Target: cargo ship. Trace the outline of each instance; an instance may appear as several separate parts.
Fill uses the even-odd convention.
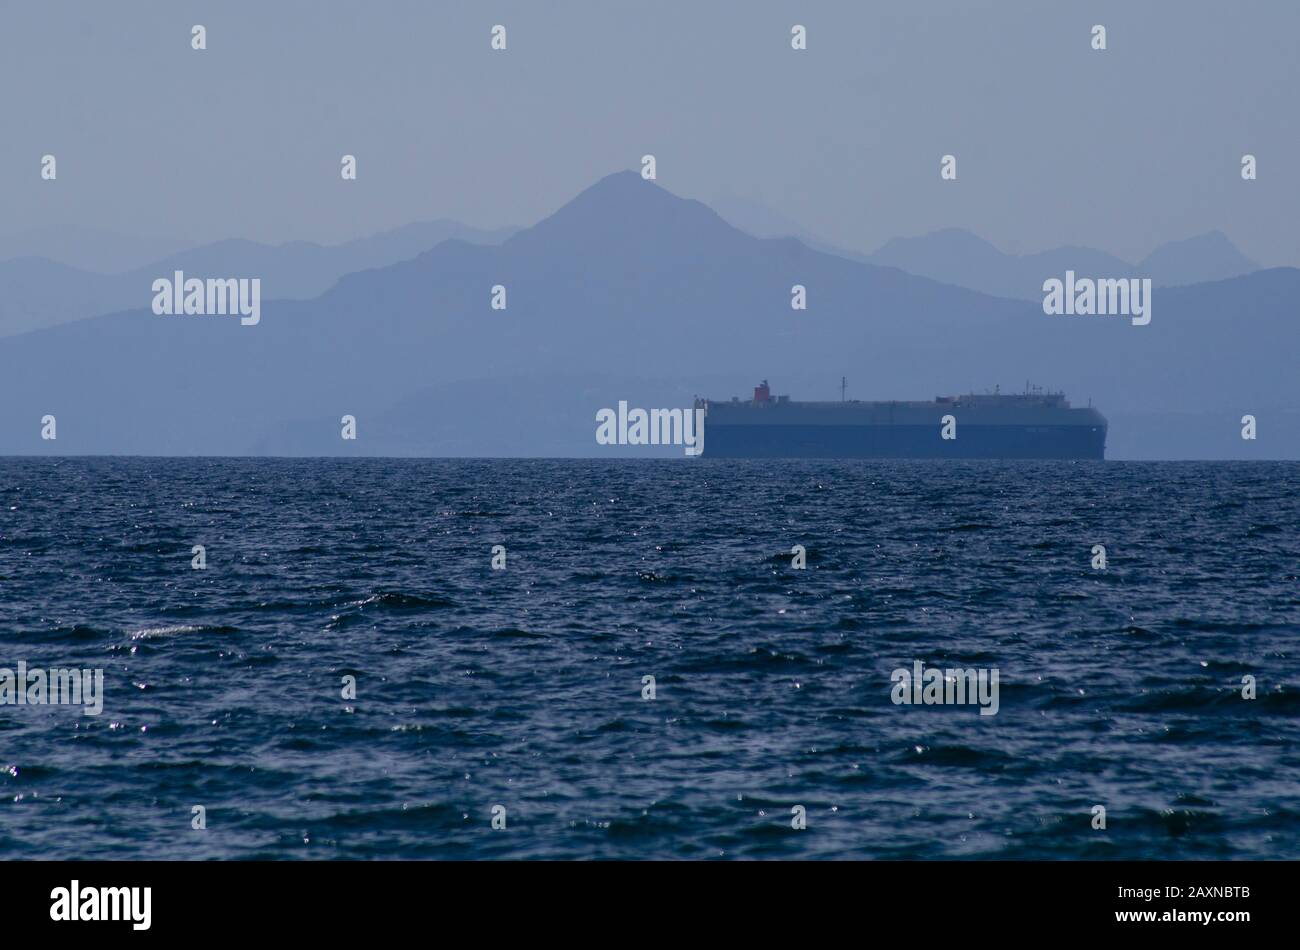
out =
[[[785,396],[772,396],[767,380],[754,389],[753,399],[721,401],[697,398],[695,408],[704,410],[704,456],[717,458],[1040,459],[1103,459],[1108,424],[1103,414],[1091,407],[1072,407],[1063,394],[1029,387],[1021,394],[992,393],[939,397],[932,401],[862,401],[796,402]]]

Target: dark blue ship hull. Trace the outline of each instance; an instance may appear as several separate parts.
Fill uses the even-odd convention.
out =
[[[746,425],[714,425],[706,422],[703,456],[718,458],[881,458],[1030,459],[1104,459],[1106,426],[1065,425],[1053,426],[985,425],[962,425],[955,440],[943,440],[938,425],[878,425],[874,426],[778,424]]]

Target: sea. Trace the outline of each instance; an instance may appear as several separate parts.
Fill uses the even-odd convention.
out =
[[[1297,859],[1300,847],[1300,463],[261,459],[94,458],[0,459],[0,668],[103,670],[102,712],[75,705],[0,704],[0,859]],[[897,676],[923,668],[997,672],[997,703],[918,702]]]

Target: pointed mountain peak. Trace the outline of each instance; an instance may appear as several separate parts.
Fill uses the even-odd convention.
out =
[[[1245,256],[1222,231],[1212,230],[1192,237],[1163,244],[1152,251],[1139,265],[1139,269],[1154,279],[1157,284],[1177,285],[1224,279],[1259,270],[1259,265]]]
[[[646,180],[636,171],[622,171],[605,176],[584,190],[547,218],[511,238],[505,245],[514,248],[531,247],[543,242],[571,247],[597,247],[610,243],[676,241],[696,242],[727,234],[738,237],[742,235],[701,202],[676,196],[655,182]]]
[[[664,191],[655,181],[644,179],[641,174],[633,170],[621,170],[606,175],[584,190],[580,195],[595,193],[621,193],[630,194],[647,192],[651,189]]]
[[[685,210],[688,206],[715,216],[713,212],[700,202],[677,196],[655,182],[643,178],[639,172],[627,170],[609,174],[583,190],[555,213],[552,218],[589,209],[605,214],[641,214]]]
[[[936,256],[969,260],[977,256],[984,259],[1005,257],[994,244],[968,230],[954,227],[941,229],[914,237],[893,238],[877,250],[871,257],[877,262],[909,269],[903,265],[911,263],[916,256],[921,255],[929,259]]]

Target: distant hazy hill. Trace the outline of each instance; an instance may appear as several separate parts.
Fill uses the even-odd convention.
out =
[[[7,336],[107,312],[140,302],[139,290],[133,297],[125,295],[119,278],[85,271],[41,257],[21,257],[0,262],[0,336]]]
[[[1286,419],[1300,404],[1292,377],[1300,336],[1294,316],[1300,270],[1282,269],[1157,292],[1150,326],[1133,328],[1125,317],[1046,317],[1038,303],[1006,300],[814,250],[792,239],[761,240],[738,231],[701,203],[679,198],[630,172],[604,178],[543,221],[495,246],[448,240],[412,259],[346,276],[313,301],[263,301],[261,325],[245,328],[232,318],[159,317],[142,308],[0,340],[0,451],[15,453],[268,454],[605,454],[594,442],[594,411],[626,397],[633,405],[683,405],[696,393],[717,398],[743,393],[763,376],[794,398],[833,398],[841,375],[849,376],[849,397],[906,399],[1030,381],[1059,388],[1125,422],[1112,428],[1112,441],[1132,457],[1153,450],[1168,457],[1300,457],[1300,427]],[[1248,411],[1260,417],[1260,441],[1243,444],[1236,419]],[[40,441],[40,417],[49,412],[58,417],[58,442]],[[358,441],[339,440],[339,419],[345,412],[358,418]],[[791,311],[790,290],[795,283],[807,286],[809,310]],[[508,309],[491,310],[491,288],[506,286]]]
[[[19,258],[44,258],[72,269],[97,274],[116,274],[137,268],[195,246],[195,242],[166,238],[133,236],[84,227],[48,227],[0,237],[0,262]]]
[[[304,241],[271,246],[246,240],[227,240],[181,251],[156,261],[120,274],[92,273],[34,256],[0,261],[0,337],[142,305],[152,299],[151,286],[154,278],[169,277],[176,269],[197,277],[261,277],[264,297],[306,299],[326,291],[341,275],[411,258],[450,238],[496,244],[514,230],[484,231],[446,220],[417,223],[338,245],[321,245]]]
[[[1212,232],[1163,245],[1155,250],[1136,266],[1135,273],[1144,276],[1150,276],[1155,284],[1172,286],[1224,279],[1254,272],[1260,269],[1259,265],[1244,256],[1221,231]]]
[[[1080,276],[1105,277],[1137,276],[1151,278],[1156,286],[1171,286],[1226,279],[1260,270],[1259,265],[1247,258],[1218,230],[1161,246],[1136,265],[1105,252],[1082,247],[1064,247],[1026,255],[1009,255],[971,232],[956,228],[944,229],[918,237],[893,239],[872,254],[862,254],[830,245],[803,230],[797,223],[757,200],[728,194],[719,196],[711,205],[723,218],[742,231],[758,237],[795,237],[812,248],[858,261],[896,267],[913,274],[997,296],[1041,301],[1043,281],[1071,269]]]
[[[919,237],[894,239],[865,259],[874,263],[897,267],[910,273],[1004,297],[1042,300],[1042,284],[1048,277],[1062,277],[1068,268],[1081,277],[1150,277],[1156,286],[1170,286],[1220,280],[1257,271],[1259,266],[1243,256],[1222,233],[1217,231],[1161,246],[1136,265],[1104,252],[1080,247],[1066,247],[1025,255],[1008,255],[976,235],[962,229],[946,229]]]

